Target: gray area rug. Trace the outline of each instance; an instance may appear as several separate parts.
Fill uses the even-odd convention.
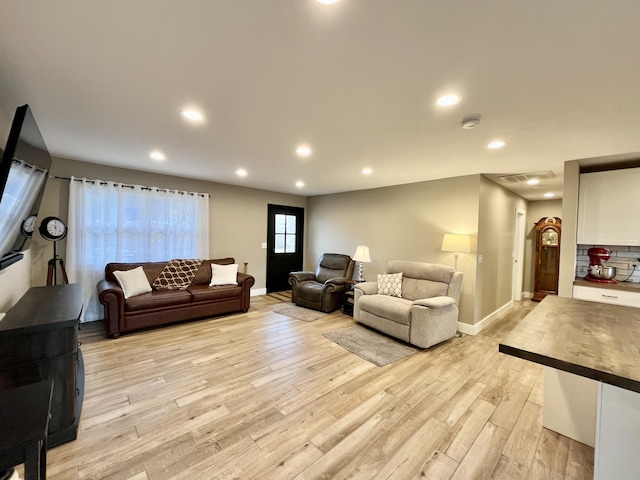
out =
[[[313,310],[302,307],[292,304],[288,304],[287,306],[281,307],[274,310],[274,312],[280,314],[294,318],[300,320],[310,322],[317,320],[327,315],[326,313]]]
[[[381,334],[376,333],[362,326],[357,325],[322,334],[327,338],[349,351],[378,366],[383,366],[413,354],[419,351],[419,349],[412,347]]]

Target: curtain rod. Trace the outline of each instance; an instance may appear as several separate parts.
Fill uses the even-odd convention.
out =
[[[208,194],[189,192],[183,192],[175,190],[157,188],[157,191],[164,192],[170,192],[174,191],[181,195],[187,195],[191,196],[196,195],[204,197],[212,198],[212,194]],[[133,189],[136,186],[114,182],[114,187],[118,187],[129,188]],[[51,176],[49,178],[71,181],[71,177]],[[99,181],[94,180],[86,179],[84,181],[90,183],[95,184]],[[154,189],[149,187],[142,186],[141,189],[150,191]],[[102,185],[108,185],[108,182],[100,181],[99,184]],[[74,181],[82,181],[84,180],[79,178],[75,178]]]

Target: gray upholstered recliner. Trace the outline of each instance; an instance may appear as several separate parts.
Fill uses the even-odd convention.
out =
[[[378,282],[366,282],[354,285],[354,319],[377,330],[422,348],[427,348],[455,336],[457,332],[458,309],[463,273],[455,271],[452,267],[435,264],[401,261],[389,261],[386,270],[387,274],[402,273],[401,297],[378,294]]]
[[[319,260],[316,272],[290,272],[289,282],[292,287],[292,302],[301,306],[328,313],[338,309],[343,305],[346,286],[352,279],[354,267],[354,263],[349,255],[326,253]]]

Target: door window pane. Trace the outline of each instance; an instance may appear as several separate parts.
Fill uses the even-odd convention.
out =
[[[296,236],[294,235],[286,235],[286,242],[285,249],[286,253],[295,253],[296,249]]]
[[[286,233],[289,234],[295,234],[296,232],[296,217],[292,215],[287,215],[286,218]]]
[[[275,217],[275,233],[278,234],[282,234],[286,233],[286,217],[288,216],[281,214],[276,214]]]
[[[275,245],[274,252],[277,253],[285,253],[285,234],[275,234]]]

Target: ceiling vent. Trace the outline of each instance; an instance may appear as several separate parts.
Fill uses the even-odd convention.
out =
[[[502,176],[498,177],[503,181],[509,183],[518,183],[527,182],[533,179],[537,179],[541,181],[554,178],[557,176],[550,170],[546,171],[520,174],[515,174]]]

